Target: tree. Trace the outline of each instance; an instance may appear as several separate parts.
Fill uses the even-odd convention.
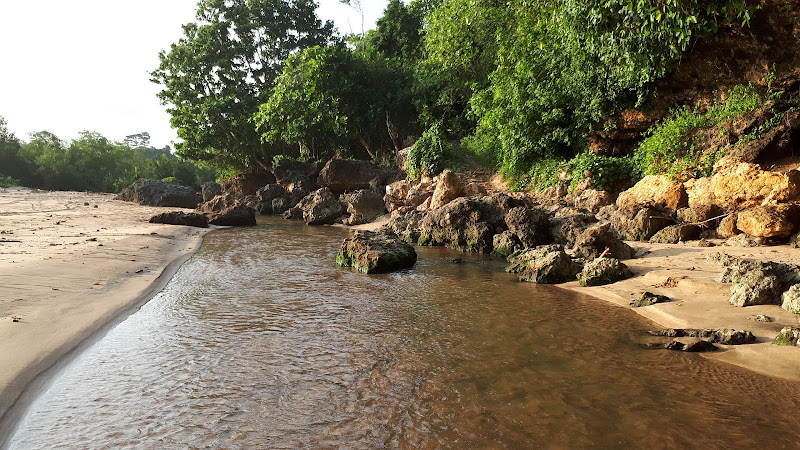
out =
[[[372,48],[388,58],[395,58],[414,63],[422,56],[423,31],[422,24],[422,17],[417,10],[412,9],[399,0],[391,0],[387,6],[382,17],[378,19],[375,30],[371,31],[367,38]]]
[[[126,136],[123,142],[126,145],[131,148],[146,148],[150,147],[150,133],[146,132],[138,133]]]
[[[21,179],[26,172],[23,161],[19,158],[19,152],[21,145],[20,141],[13,133],[8,130],[6,120],[0,115],[0,177],[10,177],[17,180]]]
[[[158,97],[168,107],[172,122],[183,142],[176,144],[178,154],[186,158],[207,161],[220,167],[250,167],[267,164],[275,150],[261,140],[251,120],[259,105],[269,97],[274,80],[281,71],[285,60],[291,54],[303,49],[327,43],[332,37],[333,27],[330,22],[322,23],[315,15],[317,4],[312,0],[200,0],[195,22],[183,26],[184,36],[166,52],[161,51],[159,68],[151,73],[152,81],[164,86]]]

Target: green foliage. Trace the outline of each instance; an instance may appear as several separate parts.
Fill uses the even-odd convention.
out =
[[[0,175],[0,188],[4,188],[18,186],[20,185],[20,180],[18,180],[14,179],[9,176],[4,176]]]
[[[615,190],[615,187],[631,185],[643,177],[640,171],[632,157],[612,157],[597,155],[589,151],[577,155],[567,163],[571,176],[570,191],[574,190],[580,182],[586,178],[586,172],[591,173],[591,182],[594,187],[603,190]]]
[[[269,161],[273,155],[286,149],[265,144],[250,118],[270,95],[274,79],[280,74],[284,62],[289,55],[303,49],[327,43],[331,39],[333,28],[330,22],[324,24],[315,16],[316,2],[312,0],[200,0],[197,7],[196,22],[183,25],[184,37],[160,54],[160,65],[151,75],[151,80],[163,86],[158,98],[168,107],[172,123],[183,141],[177,145],[178,154],[185,158],[208,161],[216,167],[250,167]]]
[[[398,59],[409,62],[413,62],[421,58],[422,54],[423,36],[422,18],[420,11],[404,4],[399,0],[390,0],[382,17],[378,19],[375,30],[371,31],[367,36],[369,46],[385,57]]]
[[[440,126],[434,125],[424,132],[420,138],[412,148],[409,154],[407,163],[408,169],[408,176],[412,179],[418,179],[422,176],[433,176],[441,172],[445,167],[445,162],[452,153],[452,148],[448,142]]]
[[[635,151],[634,159],[641,172],[645,175],[664,173],[675,178],[687,178],[707,176],[712,173],[715,162],[723,155],[725,147],[710,153],[698,143],[698,132],[703,129],[720,125],[728,121],[739,117],[763,105],[764,101],[755,86],[751,84],[747,86],[737,86],[730,90],[726,99],[715,102],[709,110],[704,113],[684,107],[676,109],[670,118],[663,120],[648,131],[647,136]]]
[[[471,110],[478,120],[478,132],[487,135],[480,140],[487,142],[495,141],[503,174],[510,176],[524,174],[541,158],[568,157],[586,150],[588,133],[601,118],[623,107],[639,104],[648,96],[648,84],[666,73],[670,65],[689,44],[693,36],[714,32],[730,23],[748,23],[749,13],[743,2],[735,0],[688,0],[679,2],[655,0],[630,1],[626,0],[558,0],[550,2],[449,0],[430,15],[426,46],[428,53],[427,67],[445,74],[442,78],[452,80],[450,91],[458,93],[456,100],[469,94]],[[438,98],[431,103],[440,107],[447,102]]]
[[[461,139],[461,149],[476,162],[485,168],[495,170],[499,167],[497,157],[497,149],[495,145],[495,141],[488,135],[482,133],[472,134]]]

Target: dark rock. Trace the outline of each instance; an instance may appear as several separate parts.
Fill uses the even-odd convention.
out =
[[[271,172],[252,172],[250,173],[244,173],[233,176],[221,181],[221,188],[223,193],[231,195],[238,198],[256,194],[258,190],[267,185],[276,183],[276,178]]]
[[[412,210],[406,213],[401,213],[397,212],[393,213],[391,218],[387,226],[402,239],[407,242],[416,243],[420,240],[420,233],[422,221],[425,217],[427,213],[425,212]]]
[[[546,212],[532,208],[522,207],[516,207],[509,209],[505,216],[505,221],[509,230],[515,234],[526,248],[532,248],[544,244],[548,241],[548,229],[550,225],[549,215]]]
[[[285,158],[280,160],[277,164],[273,166],[272,171],[277,180],[277,183],[282,185],[299,184],[303,184],[302,181],[308,184],[303,188],[310,190],[316,188],[315,183],[322,167],[324,163],[306,162]]]
[[[269,184],[259,189],[256,194],[259,201],[258,211],[262,214],[273,214],[273,200],[281,198],[285,198],[288,199],[289,195],[288,191],[283,186],[276,184]],[[275,212],[275,214],[282,214],[285,210]]]
[[[220,183],[210,182],[206,182],[201,186],[202,194],[202,201],[207,202],[211,200],[215,197],[222,194],[222,189]]]
[[[336,264],[342,267],[352,267],[360,272],[368,274],[389,272],[413,267],[417,259],[417,255],[413,247],[391,232],[375,232],[363,231],[357,233],[352,237],[344,240],[341,249],[336,257]]]
[[[565,216],[560,216],[558,211],[555,218],[550,219],[550,225],[549,234],[552,241],[558,243],[571,246],[574,245],[579,236],[591,225],[598,221],[593,215],[587,214],[576,214]]]
[[[317,184],[323,187],[327,187],[334,195],[338,196],[347,191],[353,191],[363,189],[370,189],[370,182],[379,175],[380,169],[370,161],[343,159],[335,159],[328,161],[319,174],[317,180]]]
[[[800,327],[795,327],[787,326],[782,329],[779,333],[774,342],[775,345],[790,346],[796,346],[800,341]]]
[[[673,244],[686,241],[699,239],[700,227],[695,225],[680,224],[669,226],[655,233],[649,240],[650,243]]]
[[[728,329],[666,329],[657,331],[651,331],[648,333],[655,336],[676,337],[690,337],[703,339],[709,342],[725,345],[741,345],[755,342],[756,338],[752,333],[748,331]]]
[[[795,248],[800,248],[800,233],[793,234],[790,238],[788,243],[790,247]]]
[[[563,251],[563,247],[555,245],[546,245],[512,254],[508,259],[513,263],[505,269],[510,273],[520,273],[520,280],[544,284],[554,284],[572,281],[581,270],[581,265],[575,262]]]
[[[633,257],[635,252],[634,249],[624,242],[615,237],[609,230],[608,224],[603,226],[589,228],[579,235],[575,242],[573,250],[576,256],[591,260],[597,258],[608,249],[607,256],[618,259],[629,259]]]
[[[666,349],[675,351],[692,352],[699,352],[714,351],[718,349],[713,343],[703,340],[698,340],[689,343],[685,343],[678,341],[673,341],[669,343],[665,346]]]
[[[346,205],[346,211],[351,215],[343,223],[346,225],[356,225],[371,222],[386,213],[384,199],[382,195],[370,190],[359,190],[351,193],[343,194],[340,198],[340,202]]]
[[[270,214],[281,215],[287,212],[290,208],[294,207],[298,203],[294,199],[287,197],[273,199],[269,208]],[[262,214],[266,214],[263,211]]]
[[[508,230],[507,230],[499,234],[493,235],[493,253],[503,257],[507,257],[517,251],[521,250],[523,246],[520,240],[515,234]]]
[[[603,221],[608,221],[610,222],[619,209],[616,204],[613,204],[602,207],[596,214],[596,219]]]
[[[199,212],[208,213],[218,213],[236,206],[240,203],[238,198],[231,194],[222,194],[224,195],[219,195],[208,201],[198,206],[196,210]]]
[[[123,190],[115,199],[132,202],[147,206],[172,207],[176,207],[193,209],[201,202],[202,198],[193,188],[170,182],[148,179],[139,179],[131,185]]]
[[[190,226],[204,228],[208,228],[209,224],[208,219],[205,215],[196,213],[187,213],[180,211],[173,211],[156,215],[149,219],[149,223],[157,223]]]
[[[633,274],[625,264],[621,263],[618,259],[606,257],[600,257],[586,264],[583,269],[578,278],[581,286],[597,286],[611,284],[633,276]]]
[[[244,205],[238,205],[220,212],[217,212],[209,214],[209,223],[214,225],[225,226],[256,226],[255,210],[254,209]]]
[[[621,239],[625,240],[642,241],[647,241],[656,233],[662,229],[676,222],[664,213],[651,208],[645,208],[637,211],[621,209],[617,210],[613,215],[611,219],[612,225]]]
[[[630,306],[635,307],[640,307],[649,306],[658,303],[662,303],[669,302],[670,298],[664,295],[654,294],[650,292],[644,292],[641,298],[635,300],[630,303]]]
[[[302,210],[302,219],[309,225],[329,225],[334,223],[337,218],[343,215],[344,209],[336,196],[326,187],[324,187],[310,194],[300,201],[297,206]]]

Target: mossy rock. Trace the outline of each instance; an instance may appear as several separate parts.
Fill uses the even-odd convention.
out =
[[[633,276],[633,274],[626,265],[614,258],[600,257],[586,264],[579,276],[579,281],[581,286],[597,286],[611,284]]]
[[[800,327],[784,327],[779,333],[774,342],[775,345],[788,346],[794,346],[798,344],[798,340],[800,340]]]
[[[657,303],[662,303],[669,302],[670,298],[664,295],[654,294],[650,292],[644,292],[641,298],[635,300],[630,303],[630,306],[635,307],[639,307],[650,306]]]
[[[339,252],[336,257],[336,263],[341,267],[351,267],[360,272],[367,274],[386,273],[413,267],[417,258],[416,252],[412,246],[402,240],[395,234],[391,232],[375,232],[361,231],[351,238],[345,239]]]

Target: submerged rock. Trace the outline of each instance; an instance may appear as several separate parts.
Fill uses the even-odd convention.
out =
[[[626,265],[622,263],[616,258],[600,257],[586,264],[579,276],[579,281],[581,286],[597,286],[610,284],[633,276],[633,274]]]
[[[666,329],[657,331],[651,331],[648,333],[655,336],[676,337],[691,337],[704,339],[710,342],[725,345],[741,345],[756,342],[755,336],[749,331],[729,329]]]
[[[208,219],[205,215],[196,213],[187,213],[180,211],[173,211],[156,215],[149,219],[149,223],[157,223],[190,226],[204,228],[208,228],[209,224]]]
[[[413,247],[399,238],[396,234],[389,232],[375,232],[364,231],[356,233],[353,237],[345,239],[339,252],[336,257],[336,264],[342,267],[351,267],[365,274],[384,273],[413,267],[417,259],[417,255]]]

